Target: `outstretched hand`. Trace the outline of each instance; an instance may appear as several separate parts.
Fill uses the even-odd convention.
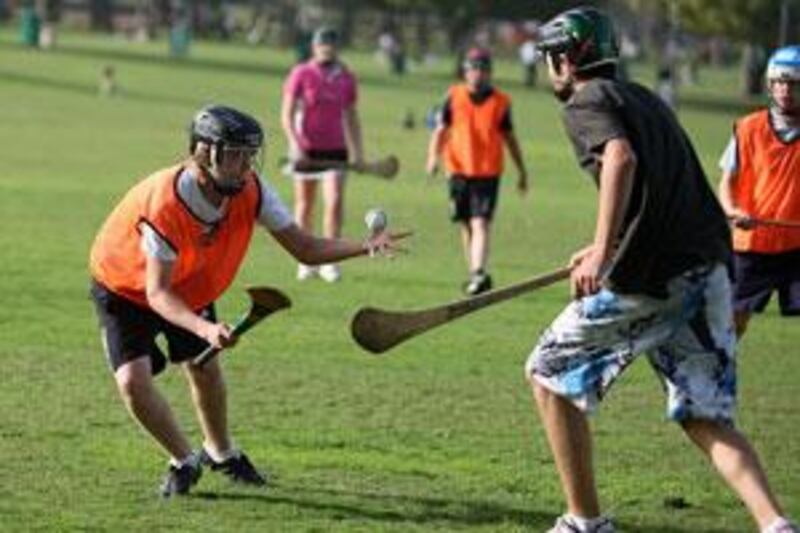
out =
[[[397,253],[407,253],[408,249],[397,245],[399,242],[413,235],[412,231],[393,232],[385,231],[381,231],[370,237],[365,242],[365,247],[367,252],[370,257],[381,256],[385,256],[390,258],[394,257]]]

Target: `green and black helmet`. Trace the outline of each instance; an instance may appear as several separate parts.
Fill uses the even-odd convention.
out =
[[[566,55],[572,63],[576,65],[578,73],[601,65],[617,63],[619,55],[619,50],[614,28],[610,18],[604,12],[592,7],[578,7],[564,12],[556,16],[541,29],[537,47],[541,54]]]

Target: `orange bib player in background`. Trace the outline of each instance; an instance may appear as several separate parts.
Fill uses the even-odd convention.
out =
[[[211,106],[199,110],[190,127],[190,157],[183,163],[158,171],[133,187],[105,221],[90,252],[91,292],[100,324],[103,346],[119,392],[130,413],[170,456],[169,470],[160,489],[163,497],[186,494],[200,478],[203,464],[236,482],[261,487],[267,480],[232,442],[227,425],[226,387],[218,357],[200,368],[186,363],[210,345],[220,349],[236,342],[228,325],[215,321],[214,301],[229,287],[244,259],[255,225],[260,225],[295,258],[307,264],[330,263],[393,249],[394,239],[384,231],[365,241],[318,238],[300,229],[273,189],[254,170],[263,144],[263,131],[255,118],[229,107]],[[154,341],[157,335],[166,337],[169,361],[184,366],[204,440],[198,451],[193,451],[165,398],[156,390],[152,378],[166,367],[167,357]]]
[[[438,157],[442,156],[450,187],[451,219],[461,224],[462,242],[470,276],[464,287],[465,294],[475,295],[492,288],[492,279],[486,270],[490,245],[490,230],[498,195],[500,177],[504,169],[504,147],[507,146],[518,171],[518,190],[522,195],[527,191],[528,179],[520,147],[513,130],[510,97],[491,85],[491,58],[488,51],[474,47],[467,54],[463,65],[465,82],[451,87],[441,113],[441,118],[430,139],[426,169],[431,176],[438,171]]]
[[[787,46],[776,51],[769,60],[766,77],[770,101],[768,108],[754,112],[737,121],[733,135],[719,164],[723,173],[719,188],[720,201],[733,224],[734,262],[734,308],[737,333],[740,337],[744,334],[751,315],[763,311],[774,292],[778,292],[780,311],[785,316],[800,315],[800,228],[782,226],[774,222],[800,223],[800,46]]]

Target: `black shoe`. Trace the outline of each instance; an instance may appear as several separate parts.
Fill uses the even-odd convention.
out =
[[[218,471],[229,477],[233,482],[256,486],[261,486],[266,485],[266,479],[253,465],[248,458],[243,452],[239,452],[238,456],[233,457],[221,462],[216,462],[208,453],[204,448],[200,453],[200,459],[203,464],[209,466],[212,471]]]
[[[464,292],[471,297],[492,289],[492,280],[490,274],[480,271],[472,274],[470,280],[465,285]]]
[[[184,495],[188,494],[191,487],[197,483],[202,474],[202,468],[199,464],[195,466],[188,464],[178,467],[170,464],[168,472],[164,479],[160,489],[161,497],[168,498],[174,495]]]

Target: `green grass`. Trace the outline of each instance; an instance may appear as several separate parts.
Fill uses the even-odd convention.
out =
[[[399,123],[408,108],[419,117],[445,93],[450,62],[400,80],[391,78],[366,55],[347,54],[361,77],[361,112],[369,154],[398,153],[404,168],[394,184],[355,176],[348,186],[347,234],[363,236],[361,216],[371,205],[385,206],[395,226],[415,229],[411,254],[394,261],[354,261],[344,267],[345,278],[338,286],[293,281],[294,263],[268,238],[259,234],[233,289],[219,302],[221,317],[233,318],[246,303],[242,286],[265,283],[285,289],[295,304],[245,337],[226,362],[234,437],[275,479],[269,491],[237,490],[208,472],[193,497],[165,504],[154,493],[166,464],[162,453],[134,426],[119,401],[103,359],[94,316],[87,294],[86,256],[94,233],[121,194],[140,177],[183,156],[186,125],[194,110],[206,102],[224,102],[254,112],[270,130],[265,169],[285,199],[290,200],[290,182],[276,172],[276,160],[286,149],[278,125],[280,86],[292,58],[283,51],[197,43],[189,60],[169,61],[164,42],[140,46],[105,37],[64,35],[57,50],[45,53],[17,47],[15,32],[0,29],[0,247],[2,251],[0,325],[0,521],[2,530],[361,531],[542,531],[564,507],[550,456],[523,377],[522,365],[537,336],[568,299],[563,284],[482,312],[407,343],[381,359],[364,354],[348,337],[348,318],[365,303],[401,309],[433,304],[457,297],[464,269],[455,228],[448,223],[444,184],[426,182],[423,172],[426,130],[403,131]],[[644,362],[625,375],[595,420],[598,479],[603,501],[626,531],[751,531],[748,515],[674,426],[665,422],[660,386]],[[512,179],[506,183],[496,224],[492,272],[502,285],[558,266],[592,235],[595,198],[591,183],[578,170],[560,124],[556,103],[545,90],[524,91],[514,65],[500,64],[497,78],[514,96],[514,119],[532,174],[532,194],[524,201],[513,195]],[[761,452],[774,486],[791,514],[800,517],[800,416],[794,396],[800,369],[798,329],[771,310],[754,322],[741,348],[739,423]],[[680,114],[711,177],[735,116],[747,107],[736,103],[734,71],[705,71],[702,85],[689,93]],[[171,371],[158,380],[196,444],[199,438],[182,376]],[[120,97],[100,98],[95,91],[101,67],[113,62],[122,90]],[[677,512],[663,506],[667,497],[683,497],[692,507]],[[647,81],[650,70],[634,70]]]

